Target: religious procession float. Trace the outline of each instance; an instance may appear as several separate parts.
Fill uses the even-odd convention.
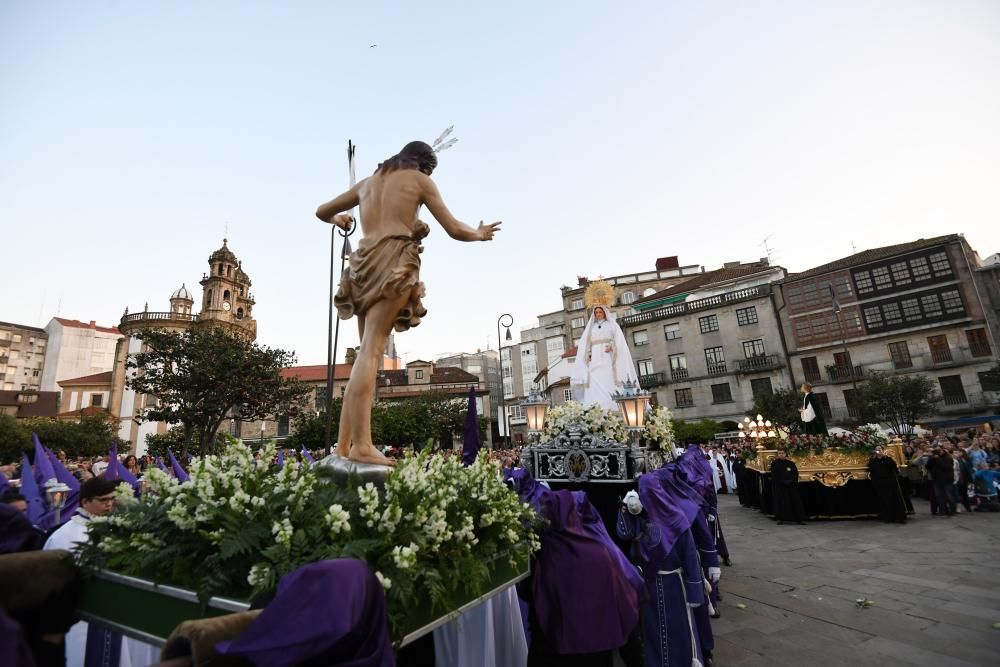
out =
[[[742,504],[760,509],[765,514],[774,515],[772,467],[780,449],[786,450],[788,459],[795,463],[798,474],[797,487],[808,519],[870,518],[879,516],[879,498],[871,479],[870,463],[877,447],[900,469],[905,469],[907,462],[903,453],[903,442],[897,437],[891,440],[875,425],[860,426],[854,431],[830,436],[793,434],[758,415],[756,420],[747,418],[740,425],[741,438],[755,446],[744,451],[744,483],[739,484],[739,496]],[[907,511],[912,514],[912,507],[906,497]]]

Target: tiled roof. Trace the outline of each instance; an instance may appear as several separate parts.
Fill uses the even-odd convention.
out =
[[[378,386],[384,386],[389,385],[396,386],[400,386],[408,384],[408,372],[404,369],[395,369],[391,370],[385,370],[378,372],[377,381]]]
[[[435,369],[430,376],[430,384],[474,383],[479,383],[479,377],[457,367],[441,367]]]
[[[121,335],[121,333],[117,327],[104,327],[96,325],[95,321],[90,321],[89,323],[85,323],[78,320],[72,320],[63,318],[55,317],[55,320],[64,326],[68,327],[90,329],[106,333]]]
[[[45,330],[42,328],[14,323],[0,321],[0,327],[8,327],[20,329],[25,330],[38,332],[42,334],[46,334]]]
[[[565,377],[560,379],[555,382],[548,385],[547,390],[551,390],[551,389],[563,386],[570,386],[570,377]]]
[[[648,296],[634,302],[635,305],[656,301],[667,297],[684,294],[694,290],[729,281],[771,271],[779,267],[754,263],[734,267],[718,269],[701,273],[691,278]]]
[[[570,349],[563,353],[562,358],[568,358],[576,356],[578,349],[577,345],[570,348]]]
[[[796,280],[860,265],[933,246],[957,240],[961,237],[957,233],[925,239],[920,239],[911,242],[865,250],[807,270],[799,273],[790,274],[780,282],[785,283],[791,282]]]
[[[298,366],[286,368],[281,371],[282,377],[287,378],[295,377],[304,382],[325,382],[327,379],[327,374],[328,366],[324,364],[318,365]],[[336,364],[334,376],[334,380],[345,380],[349,379],[352,367],[350,364]]]
[[[67,411],[59,413],[55,416],[58,418],[68,418],[89,417],[109,414],[108,408],[93,406],[89,406],[82,409]]]
[[[112,380],[112,371],[99,373],[60,381],[56,382],[62,387],[88,385],[110,384]]]
[[[60,392],[55,392],[0,390],[0,405],[7,406],[17,406],[16,418],[41,417],[54,417],[57,412]],[[30,403],[19,401],[18,396],[24,394],[38,396],[36,401]]]
[[[408,391],[394,391],[376,392],[379,398],[386,400],[410,398],[427,394],[431,392],[449,394],[457,396],[467,396],[469,392],[469,387],[451,387],[435,388],[431,385],[419,385],[422,389],[415,389]],[[475,396],[485,396],[490,394],[488,389],[475,389]]]

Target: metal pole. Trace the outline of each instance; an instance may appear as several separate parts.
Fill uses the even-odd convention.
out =
[[[352,234],[357,224],[348,232],[340,231],[344,239],[344,244],[341,254],[340,274],[334,274],[336,253],[335,251],[337,228],[334,224],[331,230],[331,251],[329,297],[328,326],[328,354],[327,387],[325,405],[326,417],[325,421],[324,446],[327,454],[331,454],[332,408],[333,392],[335,376],[335,361],[339,335],[339,318],[334,318],[334,300],[336,280],[335,275],[342,275],[346,259],[350,252],[350,247],[347,237]],[[348,146],[348,163],[350,188],[354,187],[356,183],[354,164],[354,156],[356,147],[349,139]]]
[[[497,323],[498,347],[498,352],[500,356],[500,377],[501,381],[500,394],[500,402],[501,418],[504,425],[505,436],[506,436],[507,449],[511,449],[511,442],[509,420],[505,407],[505,396],[502,351],[503,346],[500,331],[501,323],[504,318],[509,318],[510,322],[504,325],[508,330],[509,335],[509,328],[513,323],[513,317],[509,314],[505,313],[498,318]]]

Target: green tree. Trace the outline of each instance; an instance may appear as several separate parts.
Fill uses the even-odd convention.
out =
[[[22,452],[27,450],[32,444],[30,432],[26,431],[14,416],[7,414],[0,414],[0,464],[6,464],[19,462]]]
[[[689,444],[709,442],[713,441],[716,434],[725,430],[720,422],[709,419],[703,419],[697,422],[689,422],[673,419],[672,422],[674,433],[675,443],[684,445]]]
[[[279,410],[298,403],[309,391],[308,387],[296,379],[282,377],[281,370],[296,363],[294,353],[261,346],[243,337],[230,335],[218,327],[194,327],[182,333],[160,330],[145,330],[134,335],[144,343],[143,350],[129,357],[127,367],[137,372],[127,380],[128,387],[140,393],[155,397],[157,401],[140,412],[137,419],[141,421],[161,421],[182,426],[185,446],[204,454],[212,451],[221,422],[231,414],[244,421],[254,421],[273,417]]]
[[[22,451],[31,451],[34,445],[30,434],[35,433],[43,444],[53,451],[64,450],[69,458],[98,456],[106,452],[112,444],[117,444],[120,451],[126,451],[130,443],[118,439],[115,433],[116,421],[105,415],[85,416],[78,421],[60,420],[40,417],[18,420],[9,415],[0,415],[0,460],[7,462],[19,459]]]
[[[322,411],[318,413],[310,410],[301,410],[293,420],[293,435],[284,443],[285,447],[313,449],[321,449],[325,444],[326,412]],[[340,415],[342,407],[342,401],[341,397],[335,397],[332,402],[331,445],[336,442],[339,428]]]
[[[773,423],[796,430],[800,424],[800,416],[799,409],[802,405],[802,394],[794,389],[780,388],[771,393],[761,393],[756,396],[749,416],[752,420],[759,414]]]
[[[929,376],[921,374],[905,375],[894,375],[886,373],[872,372],[858,388],[858,396],[857,405],[863,417],[887,423],[898,434],[908,434],[919,420],[933,413],[937,399],[934,380]]]

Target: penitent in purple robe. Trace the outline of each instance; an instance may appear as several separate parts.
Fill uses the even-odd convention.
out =
[[[643,603],[643,642],[646,667],[690,666],[702,664],[702,643],[692,605],[703,605],[705,600],[702,575],[696,549],[690,532],[686,531],[678,537],[668,552],[659,549],[656,542],[663,538],[644,510],[639,516],[633,516],[623,507],[619,512],[617,530],[619,537],[635,541],[635,557],[643,566],[648,594]]]
[[[584,527],[571,491],[551,491],[545,495],[542,514],[550,522],[542,537],[542,547],[532,572],[532,606],[535,617],[547,643],[559,654],[586,654],[612,650],[623,646],[639,620],[639,603],[637,593],[604,543]]]
[[[219,654],[244,656],[260,667],[282,667],[296,665],[343,665],[353,667],[393,667],[395,662],[388,631],[385,596],[381,584],[363,561],[352,559],[338,559],[317,562],[302,567],[282,578],[275,597],[259,616],[235,640],[217,643]]]
[[[633,542],[632,559],[643,568],[647,594],[643,607],[643,642],[646,667],[690,666],[703,664],[702,641],[695,616],[696,608],[705,604],[704,579],[696,545],[691,532],[691,524],[700,516],[700,503],[693,497],[694,493],[676,478],[676,466],[670,464],[639,478],[639,496],[644,510],[636,517],[623,508],[619,512],[616,527],[619,537]]]

